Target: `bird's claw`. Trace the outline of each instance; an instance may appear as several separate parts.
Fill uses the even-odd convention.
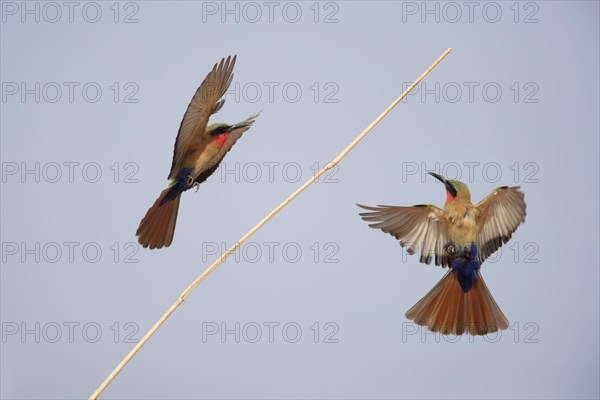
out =
[[[186,185],[190,188],[196,188],[196,193],[199,189],[199,182],[196,182],[194,177],[192,175],[188,175],[186,178]]]
[[[473,243],[468,247],[463,247],[461,253],[462,257],[469,259],[475,259],[477,255],[477,249],[476,245]]]
[[[444,250],[445,250],[449,253],[453,253],[455,252],[455,248],[454,245],[452,241],[448,241],[447,243],[443,245]]]

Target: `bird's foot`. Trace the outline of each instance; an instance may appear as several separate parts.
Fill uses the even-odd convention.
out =
[[[200,183],[195,181],[195,177],[191,175],[188,175],[185,181],[187,188],[195,188],[197,193],[197,190],[198,192]]]
[[[452,241],[448,241],[447,243],[443,245],[443,249],[447,251],[446,252],[451,254],[455,252],[456,250],[453,242]]]
[[[460,253],[460,257],[462,257],[469,260],[475,259],[477,256],[477,249],[476,245],[473,243],[468,247],[466,246],[461,249]]]

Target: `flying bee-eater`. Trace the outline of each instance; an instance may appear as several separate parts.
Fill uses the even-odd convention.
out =
[[[420,262],[428,264],[435,258],[435,264],[450,268],[443,278],[418,302],[406,312],[406,317],[419,325],[428,327],[431,331],[446,334],[460,335],[466,332],[472,335],[482,335],[508,328],[509,322],[495,301],[483,280],[479,270],[482,263],[511,238],[516,229],[525,220],[526,206],[523,193],[516,187],[503,186],[496,189],[476,205],[472,205],[470,191],[465,183],[455,180],[448,180],[436,173],[429,173],[445,185],[447,196],[443,210],[433,205],[417,205],[410,207],[393,206],[361,207],[370,211],[359,214],[364,221],[371,222],[369,226],[390,234],[400,241],[400,247],[409,246],[407,252],[412,255],[421,247]]]
[[[139,243],[144,247],[149,249],[168,247],[173,240],[181,194],[185,191],[197,186],[213,174],[226,154],[243,134],[253,125],[258,113],[239,123],[232,125],[221,123],[215,123],[207,126],[209,117],[219,111],[226,100],[222,98],[232,82],[236,56],[230,56],[215,65],[195,92],[182,119],[174,147],[172,165],[168,178],[170,182],[169,187],[162,191],[160,195],[141,221],[136,233]]]

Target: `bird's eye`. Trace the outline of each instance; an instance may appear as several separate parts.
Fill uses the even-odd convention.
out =
[[[228,127],[226,126],[221,126],[213,130],[211,134],[216,136],[226,132],[228,129]]]

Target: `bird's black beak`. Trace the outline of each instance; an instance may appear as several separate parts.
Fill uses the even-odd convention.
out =
[[[432,172],[428,172],[428,174],[434,177],[440,181],[445,184],[447,183],[446,179],[442,176],[436,173]]]
[[[456,190],[451,183],[447,181],[444,177],[436,173],[432,172],[428,172],[428,174],[434,177],[440,181],[445,185],[447,191],[453,195],[455,198],[457,194]]]

